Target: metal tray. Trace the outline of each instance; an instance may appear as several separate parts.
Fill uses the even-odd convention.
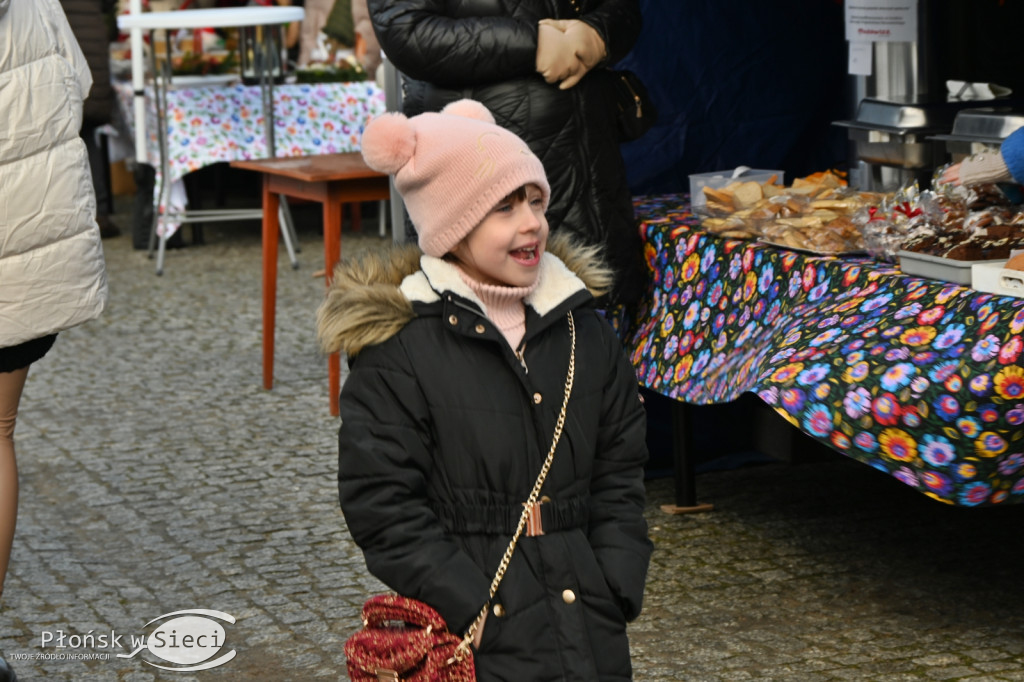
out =
[[[856,154],[858,159],[870,163],[913,169],[933,168],[941,163],[945,152],[944,143],[937,141],[925,140],[923,136],[913,133],[898,134],[870,129],[861,129],[849,128],[848,139],[856,145]]]
[[[931,169],[940,164],[945,157],[946,149],[942,142],[929,137],[933,134],[948,133],[951,129],[958,111],[971,107],[970,103],[959,101],[918,102],[894,97],[893,101],[865,98],[859,103],[855,120],[849,121],[834,121],[833,125],[848,128],[848,139],[856,145],[856,159],[869,163],[911,169]]]
[[[932,255],[902,250],[898,252],[900,268],[904,274],[929,278],[946,281],[971,287],[972,281],[972,266],[981,263],[990,263],[994,261],[1005,261],[1005,258],[1001,259],[976,260],[972,261],[950,259]]]
[[[928,139],[962,142],[975,142],[997,146],[1008,136],[1019,128],[1024,127],[1024,113],[1008,108],[999,108],[988,107],[984,108],[966,109],[956,115],[951,133],[934,135]]]
[[[958,111],[970,107],[972,103],[959,101],[919,102],[896,99],[892,101],[866,98],[859,103],[855,119],[851,121],[834,121],[833,125],[855,129],[883,131],[898,135],[905,135],[912,132],[922,133],[929,132],[937,133],[950,131]]]

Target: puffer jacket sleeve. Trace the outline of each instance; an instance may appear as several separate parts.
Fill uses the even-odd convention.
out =
[[[612,368],[605,385],[601,422],[591,486],[591,510],[589,522],[589,539],[610,588],[617,597],[627,621],[633,620],[640,614],[648,564],[652,548],[643,514],[645,502],[644,465],[648,456],[645,439],[646,423],[644,410],[639,398],[636,378],[610,326],[604,323],[605,345],[608,349],[608,366]]]
[[[339,490],[341,505],[349,530],[363,552],[369,571],[399,594],[423,601],[437,609],[454,633],[462,634],[488,598],[490,580],[446,533],[428,503],[428,481],[432,465],[429,411],[399,336],[362,351],[345,382],[340,401],[342,423],[339,433]]]
[[[367,0],[372,20],[383,51],[399,71],[412,78],[445,87],[468,87],[526,76],[535,73],[535,59],[537,44],[537,23],[506,15],[452,18],[444,13],[447,3],[440,0]]]
[[[1001,155],[1013,178],[1017,183],[1024,184],[1024,127],[1012,133],[1002,142],[1001,149]]]
[[[580,18],[595,28],[604,40],[607,52],[606,63],[613,64],[624,58],[634,45],[640,33],[642,25],[642,17],[638,0],[605,0],[586,8]]]

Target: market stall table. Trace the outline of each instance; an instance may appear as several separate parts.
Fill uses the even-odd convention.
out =
[[[169,90],[166,95],[166,179],[158,166],[154,195],[159,237],[169,236],[174,229],[166,229],[184,209],[183,198],[172,200],[174,195],[164,183],[178,183],[188,173],[215,163],[268,158],[261,96],[258,87],[239,84],[223,85],[213,81],[211,85],[191,84]],[[384,111],[383,93],[374,83],[289,84],[276,86],[274,123],[277,157],[357,152],[363,127],[368,120]],[[147,138],[148,154],[161,159],[155,102],[150,98],[151,133]],[[115,83],[123,112],[133,96],[129,83]],[[183,197],[183,188],[177,194]]]
[[[130,32],[135,135],[137,160],[155,165],[153,159],[159,159],[161,175],[168,175],[168,152],[165,135],[168,90],[173,87],[172,52],[169,31],[173,29],[238,28],[243,37],[260,35],[259,45],[242,46],[243,57],[248,61],[250,48],[253,61],[250,72],[258,78],[263,108],[268,113],[264,119],[264,131],[269,157],[275,157],[273,87],[275,79],[282,71],[280,27],[288,23],[303,20],[304,10],[298,7],[241,7],[217,9],[142,12],[141,0],[132,0],[129,14],[118,16],[118,29]],[[162,274],[166,240],[178,223],[205,220],[233,220],[250,216],[244,211],[188,211],[181,207],[170,208],[168,182],[156,194],[158,207],[164,209],[154,211],[153,238],[159,233],[159,247],[157,257],[157,274]],[[156,104],[156,129],[159,142],[159,157],[143,156],[142,140],[146,126],[142,30],[149,33],[152,90]],[[158,63],[156,30],[164,31],[165,59],[162,65]],[[164,221],[173,226],[170,230],[158,228]],[[285,234],[291,233],[290,220],[285,215],[289,226]]]
[[[651,291],[636,315],[636,328],[625,341],[642,386],[682,403],[698,405],[730,402],[751,391],[797,428],[841,453],[888,474],[940,502],[964,506],[1024,503],[1024,369],[1020,364],[1024,341],[1024,299],[994,296],[949,283],[903,275],[897,266],[867,258],[839,258],[809,255],[749,241],[718,238],[699,230],[685,194],[637,198],[646,259],[653,272]],[[676,500],[684,508],[696,503],[693,498]],[[678,470],[693,463],[677,462]]]
[[[143,88],[140,73],[142,49],[132,45],[133,83],[117,87],[125,111],[129,100],[134,103],[133,115],[124,117],[137,128],[152,131],[149,135],[134,135],[146,148],[136,150],[138,159],[146,158],[158,170],[154,195],[154,235],[159,237],[157,272],[162,272],[164,247],[168,238],[180,222],[260,217],[261,211],[186,211],[182,191],[179,200],[171,201],[171,185],[187,173],[217,161],[357,151],[363,125],[370,117],[384,111],[383,92],[372,83],[342,83],[311,85],[274,85],[275,61],[270,57],[271,33],[264,30],[263,59],[258,59],[259,86],[232,85],[225,88],[223,74],[204,78],[173,77],[166,63],[162,75]],[[242,7],[234,8],[145,13],[119,16],[118,25],[123,30],[149,30],[152,39],[153,30],[184,28],[274,26],[303,19],[303,9],[290,7]],[[289,237],[288,213],[284,211],[286,244],[294,266],[296,262]],[[152,71],[158,73],[154,52]],[[141,103],[145,99],[145,116]]]

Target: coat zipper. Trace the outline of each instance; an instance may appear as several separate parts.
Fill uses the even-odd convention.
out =
[[[512,352],[519,361],[523,368],[525,373],[528,374],[529,370],[527,364],[525,360],[525,355],[526,343],[527,342],[523,341],[519,348]]]
[[[518,349],[513,349],[512,352],[514,356],[519,362],[524,369],[524,373],[529,374],[529,369],[525,359],[526,340],[521,343]],[[476,316],[480,317],[480,312],[474,308],[464,304],[449,295],[447,297],[450,303]]]

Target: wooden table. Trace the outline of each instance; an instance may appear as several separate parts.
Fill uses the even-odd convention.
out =
[[[278,212],[281,195],[321,202],[323,209],[325,282],[330,285],[334,268],[340,257],[342,213],[344,204],[389,199],[388,175],[369,169],[358,152],[337,154],[238,161],[230,163],[234,167],[263,173],[262,195],[263,323],[263,381],[265,389],[272,389],[278,248],[280,228]],[[328,358],[331,415],[339,415],[340,358],[337,352]]]

